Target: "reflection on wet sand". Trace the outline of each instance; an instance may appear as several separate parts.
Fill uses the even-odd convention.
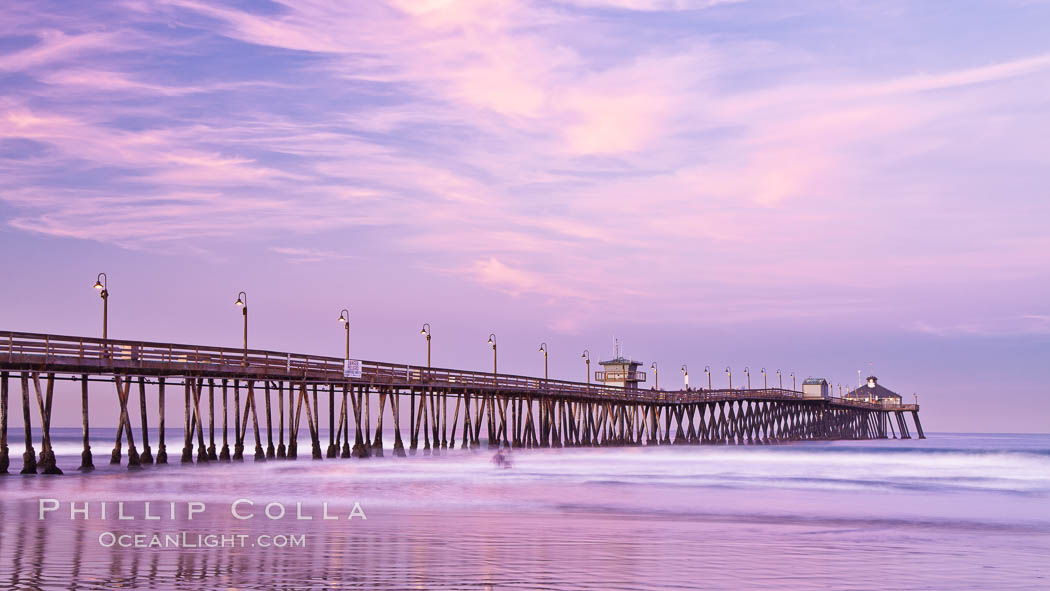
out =
[[[308,465],[276,462],[205,467],[152,467],[134,475],[101,466],[91,478],[74,475],[0,478],[0,585],[16,589],[241,589],[477,589],[654,590],[672,588],[739,589],[949,589],[1037,588],[1050,577],[1050,520],[1044,511],[1050,494],[1050,440],[1039,437],[1019,440],[947,442],[939,450],[882,448],[870,444],[710,450],[571,450],[516,454],[512,469],[494,467],[489,454],[451,453],[408,462],[394,459]],[[122,534],[246,535],[247,547],[139,548],[105,547],[99,540],[104,531]],[[251,547],[260,535],[306,536],[304,547]],[[145,500],[181,506],[176,519],[145,520]],[[320,520],[325,501],[332,502],[332,514],[345,516],[356,501],[367,510],[367,520]],[[241,497],[255,500],[256,519],[238,520],[229,513],[232,502]],[[121,500],[134,520],[99,517],[98,504]],[[293,515],[278,521],[260,516],[268,500],[286,503]],[[91,519],[70,519],[69,501],[91,502]],[[37,519],[41,498],[60,499],[61,510]],[[209,511],[190,520],[184,507],[191,501],[207,502]],[[311,508],[313,521],[293,518],[298,501]]]

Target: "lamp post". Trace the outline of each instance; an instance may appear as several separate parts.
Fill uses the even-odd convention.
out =
[[[410,452],[414,455],[418,445],[418,436],[416,423],[417,419],[416,412],[415,392],[413,389],[410,393]],[[426,339],[428,378],[431,365],[431,326],[427,323],[423,323],[420,333]],[[420,392],[420,412],[425,414],[426,398],[427,394],[425,390]],[[425,441],[424,452],[426,453],[429,449],[429,439],[427,435],[427,429],[423,428]]]
[[[712,381],[710,368],[709,366],[705,366],[704,372],[707,374],[709,387],[708,388],[709,391],[713,390],[712,385]]]
[[[654,388],[659,391],[658,374],[658,367],[657,362],[653,361],[651,365],[651,369],[653,370],[654,374],[654,378],[655,384]]]
[[[346,308],[341,311],[338,321],[344,326],[345,332],[345,358],[348,362],[350,358],[349,350],[350,348],[350,335],[349,312]]]
[[[681,367],[681,371],[683,372],[684,378],[684,382],[685,390],[688,391],[689,387],[689,377],[687,365],[683,364]]]
[[[242,290],[238,295],[235,305],[242,308],[243,322],[243,347],[244,349],[243,364],[246,368],[247,365],[248,345],[248,311],[246,303],[246,293]]]
[[[420,332],[420,334],[425,336],[427,347],[427,367],[429,371],[431,364],[431,328],[429,323],[424,323]]]
[[[748,390],[750,390],[750,377],[749,366],[745,366],[745,368],[744,372],[746,376],[747,391]]]
[[[549,387],[548,361],[548,355],[547,344],[544,342],[540,344],[539,351],[543,354],[544,360],[544,371],[545,387]]]
[[[98,274],[97,279],[94,285],[95,289],[100,290],[100,296],[103,301],[103,314],[102,335],[102,339],[106,340],[108,336],[107,326],[108,324],[108,298],[107,277],[104,272]]]
[[[763,390],[769,389],[767,387],[767,375],[766,370],[764,367],[761,369],[761,373],[763,377]]]
[[[729,383],[729,390],[732,390],[732,376],[731,369],[728,365],[725,370],[728,377]]]
[[[108,353],[108,298],[107,277],[105,273],[98,273],[94,288],[100,291],[100,296],[103,302],[103,312],[102,335],[104,352]]]
[[[590,370],[590,355],[589,350],[585,349],[580,357],[585,359],[586,367],[586,381],[589,391],[591,373]]]
[[[339,451],[336,441],[337,432],[335,426],[335,386],[329,388],[329,429],[330,439],[326,454],[327,458],[334,458],[338,455]],[[338,320],[344,327],[345,339],[344,375],[348,374],[350,355],[350,337],[349,310],[344,308],[340,312]],[[345,457],[349,457],[349,449]],[[315,408],[315,412],[321,412]]]
[[[783,384],[782,373],[781,369],[777,369],[776,374],[777,372],[779,384],[779,389],[783,390]]]
[[[791,372],[790,377],[791,375],[792,381],[792,390],[797,392],[796,387],[796,377],[794,372]]]
[[[498,385],[497,346],[495,333],[490,333],[488,343],[491,347],[493,352],[493,366],[494,384]]]

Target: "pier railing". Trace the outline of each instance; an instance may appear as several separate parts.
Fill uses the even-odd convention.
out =
[[[0,331],[0,366],[12,369],[23,368],[74,373],[103,372],[121,374],[172,376],[202,376],[259,379],[303,380],[328,383],[364,382],[380,385],[493,389],[504,391],[518,391],[525,395],[553,394],[563,397],[592,399],[599,398],[650,403],[693,403],[740,399],[761,400],[805,400],[801,392],[779,388],[740,390],[717,389],[675,390],[630,389],[562,380],[547,380],[536,377],[389,363],[361,360],[361,377],[344,377],[344,358],[264,350],[139,341],[4,331]],[[885,404],[837,398],[830,398],[832,404],[857,408],[886,409]],[[918,410],[917,404],[891,407],[896,410]]]

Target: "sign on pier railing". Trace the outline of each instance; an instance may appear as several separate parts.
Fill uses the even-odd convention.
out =
[[[360,360],[344,360],[343,373],[343,378],[353,378],[357,379],[362,377],[362,365]]]

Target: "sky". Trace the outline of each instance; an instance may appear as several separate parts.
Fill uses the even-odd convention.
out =
[[[102,304],[91,284],[102,270],[110,281],[110,337],[239,347],[241,317],[233,303],[239,290],[248,292],[252,347],[338,356],[343,346],[338,310],[350,308],[354,358],[424,364],[423,321],[432,324],[435,366],[489,370],[488,333],[497,334],[501,371],[542,376],[541,342],[548,343],[552,378],[584,379],[583,350],[608,359],[618,338],[627,355],[658,367],[661,387],[679,387],[687,364],[692,385],[725,384],[727,366],[742,384],[743,372],[824,377],[847,388],[869,372],[910,401],[917,392],[927,431],[1050,432],[1050,69],[1050,1],[979,2],[687,0],[431,0],[259,2],[129,1],[119,2],[25,2],[5,5],[0,33],[0,269],[8,283],[0,295],[0,330],[98,336]],[[60,410],[55,424],[77,424],[78,404]]]

